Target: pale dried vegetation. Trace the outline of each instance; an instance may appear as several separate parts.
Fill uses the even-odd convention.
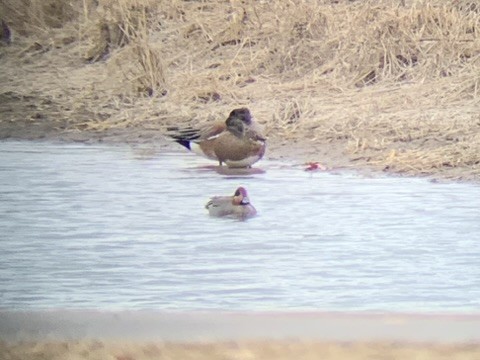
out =
[[[262,123],[272,144],[279,139],[305,139],[306,146],[343,146],[353,163],[367,163],[379,168],[414,174],[427,174],[461,168],[466,170],[470,179],[480,179],[480,5],[477,1],[377,0],[205,1],[169,0],[0,0],[0,15],[13,30],[15,37],[11,45],[0,47],[3,100],[22,99],[36,108],[29,119],[32,123],[54,117],[66,131],[98,131],[126,129],[162,130],[174,123],[200,123],[224,117],[234,107],[247,105]]]

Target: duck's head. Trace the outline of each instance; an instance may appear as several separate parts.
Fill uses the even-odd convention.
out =
[[[248,196],[247,191],[244,187],[240,187],[238,188],[237,188],[234,194],[234,203],[238,205],[246,205],[250,204],[250,202]]]
[[[233,118],[235,118],[241,120],[244,124],[249,125],[251,125],[252,121],[252,117],[250,112],[248,108],[239,108],[232,110],[229,115],[228,119]]]

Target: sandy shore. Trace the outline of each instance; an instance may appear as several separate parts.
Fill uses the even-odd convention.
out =
[[[256,359],[263,360],[302,359],[309,360],[317,359],[336,360],[384,359],[461,360],[475,360],[480,358],[480,346],[476,344],[414,344],[371,342],[349,343],[289,340],[281,342],[277,341],[224,342],[208,343],[122,342],[116,342],[96,340],[84,340],[65,342],[33,342],[17,344],[0,343],[0,352],[9,360],[59,360],[69,359],[114,360],[193,359],[204,360]]]
[[[340,313],[296,312],[237,313],[219,312],[163,312],[141,311],[105,312],[95,311],[5,311],[0,311],[0,353],[9,355],[4,359],[182,359],[190,358],[201,359],[369,359],[373,358],[390,359],[480,359],[480,315],[440,315]]]

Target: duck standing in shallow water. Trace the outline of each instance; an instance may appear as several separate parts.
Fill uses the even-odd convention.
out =
[[[257,212],[254,206],[250,203],[246,189],[243,187],[238,187],[233,196],[215,196],[210,199],[205,206],[211,216],[220,217],[232,217],[240,219],[246,219],[255,216]]]
[[[262,158],[265,152],[266,146],[266,140],[262,133],[260,127],[252,118],[250,111],[246,108],[239,108],[231,111],[226,121],[222,122],[218,122],[212,125],[195,128],[191,127],[180,129],[175,127],[167,129],[170,133],[168,135],[181,145],[194,152],[207,158],[218,161],[220,166],[225,163],[229,168],[240,168],[249,167]]]

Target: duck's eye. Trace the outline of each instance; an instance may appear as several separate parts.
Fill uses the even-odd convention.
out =
[[[243,112],[242,113],[240,117],[243,123],[247,124],[248,125],[252,124],[251,123],[251,117],[249,113],[250,112],[245,111]]]
[[[240,196],[241,194],[239,190],[236,190],[234,194],[234,196]]]

